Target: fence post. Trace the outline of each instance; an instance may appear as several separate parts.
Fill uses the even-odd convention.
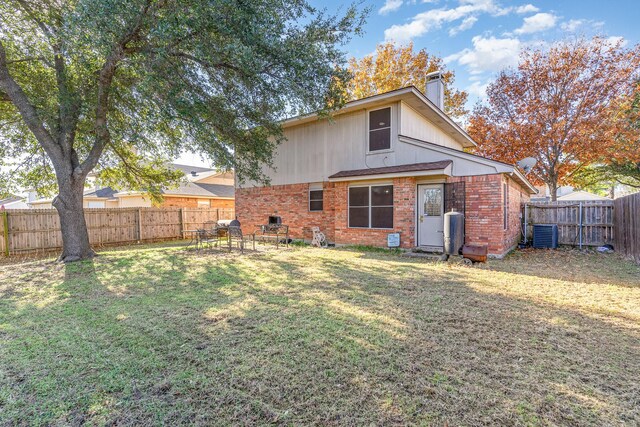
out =
[[[220,211],[219,213],[220,209],[218,208],[216,208],[216,222],[219,221],[220,221]]]
[[[139,208],[138,207],[137,212],[138,238],[139,241],[142,241],[142,221],[141,208]]]
[[[3,216],[3,231],[4,243],[5,247],[4,249],[4,253],[6,257],[9,257],[9,238],[8,217],[8,213],[6,210],[2,212]]]
[[[583,244],[583,204],[581,200],[579,203],[579,226],[578,230],[579,236],[579,246],[580,250],[582,250]]]
[[[178,239],[183,239],[184,237],[184,209],[182,206],[179,210],[180,216],[180,229]]]

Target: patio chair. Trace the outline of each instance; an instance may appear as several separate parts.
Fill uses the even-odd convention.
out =
[[[227,234],[229,251],[231,251],[234,244],[241,250],[241,253],[244,253],[245,245],[248,242],[252,242],[253,248],[255,251],[255,234],[243,235],[242,230],[239,226],[229,226],[228,229],[228,236]]]
[[[219,237],[217,229],[217,223],[214,221],[205,221],[201,229],[198,229],[198,235],[199,245],[203,250],[207,245],[210,249],[214,246],[218,246],[219,242]]]

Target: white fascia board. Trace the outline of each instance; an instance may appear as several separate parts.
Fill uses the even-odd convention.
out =
[[[330,183],[331,182],[360,181],[386,179],[408,177],[419,177],[442,176],[451,176],[451,165],[449,165],[443,169],[439,169],[424,171],[413,171],[394,173],[377,174],[334,178],[329,178]]]

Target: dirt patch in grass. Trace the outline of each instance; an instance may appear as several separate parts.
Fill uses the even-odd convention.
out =
[[[0,267],[0,424],[186,424],[215,425],[243,424],[402,425],[632,425],[640,423],[637,374],[640,370],[640,268],[615,256],[571,251],[515,253],[504,260],[473,267],[408,259],[386,252],[305,248],[240,254],[215,253],[194,255],[174,246],[153,246],[108,251],[93,261],[64,266],[45,260]]]

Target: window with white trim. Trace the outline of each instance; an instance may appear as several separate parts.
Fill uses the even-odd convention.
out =
[[[384,150],[389,150],[391,147],[391,107],[370,111],[369,114],[369,146],[368,148],[370,152]]]
[[[208,200],[198,200],[197,202],[198,208],[209,208],[210,206],[210,201]]]
[[[323,189],[309,189],[309,211],[323,211]]]
[[[349,227],[354,228],[368,228],[393,229],[393,185],[372,185],[370,186],[357,186],[349,188],[348,201],[349,202],[348,217]]]

